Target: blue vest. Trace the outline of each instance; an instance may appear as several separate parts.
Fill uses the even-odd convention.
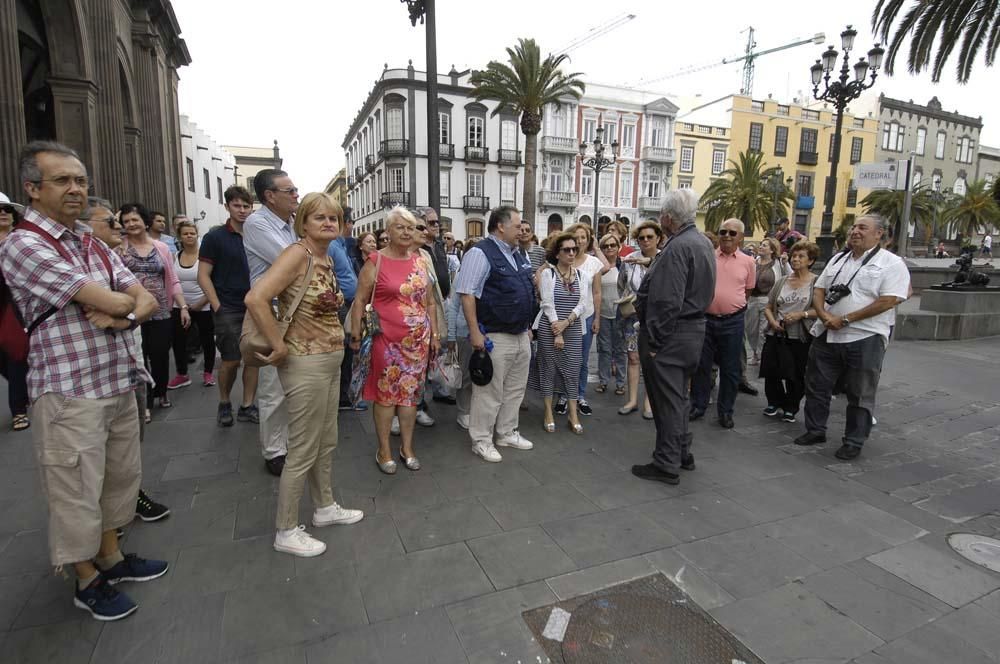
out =
[[[485,255],[490,265],[490,272],[485,282],[481,296],[477,301],[477,318],[487,332],[519,334],[528,330],[531,324],[535,308],[534,287],[530,262],[516,252],[512,254],[518,266],[517,271],[513,267],[507,257],[493,239],[487,238],[476,245]]]

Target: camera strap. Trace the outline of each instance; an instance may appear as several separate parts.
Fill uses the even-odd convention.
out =
[[[881,249],[880,245],[876,245],[863,260],[859,267],[844,286],[849,288],[854,279],[860,271],[860,270],[864,268]],[[850,252],[849,250],[845,250],[840,259],[843,261],[840,267],[831,282],[831,287],[835,285],[844,267],[847,263],[846,259]]]

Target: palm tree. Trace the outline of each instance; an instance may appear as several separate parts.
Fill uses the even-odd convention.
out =
[[[492,112],[494,116],[503,109],[519,114],[521,131],[525,136],[525,152],[524,156],[525,172],[523,203],[524,214],[534,220],[536,205],[537,136],[541,129],[541,111],[544,106],[552,104],[558,109],[565,98],[570,97],[578,100],[586,89],[579,72],[564,74],[559,67],[568,59],[566,55],[557,56],[550,54],[542,61],[539,47],[534,40],[521,38],[514,48],[507,48],[508,64],[492,61],[487,66],[487,70],[474,72],[470,79],[474,89],[473,95],[476,101],[493,100],[499,102],[499,106]]]
[[[734,217],[743,221],[748,236],[753,235],[757,229],[768,229],[773,210],[777,216],[784,216],[794,195],[787,187],[777,194],[777,210],[775,210],[775,194],[767,189],[767,181],[777,168],[763,168],[763,154],[757,151],[740,152],[738,162],[729,159],[731,167],[722,172],[721,177],[713,181],[699,200],[705,215],[705,227],[707,231],[715,232],[724,220]]]
[[[900,237],[905,200],[905,190],[874,190],[861,201],[863,209],[867,213],[877,214],[887,221],[894,238]],[[915,227],[919,224],[928,225],[933,222],[935,215],[934,203],[931,191],[928,187],[919,184],[912,192],[910,216],[909,220]]]
[[[965,194],[955,200],[954,204],[945,210],[942,215],[942,220],[952,233],[960,233],[963,238],[970,238],[974,235],[991,231],[1000,225],[1000,209],[985,181],[981,180],[967,185]]]
[[[1000,41],[1000,0],[914,0],[893,33],[893,25],[903,8],[904,0],[878,0],[872,19],[873,32],[889,47],[885,59],[885,71],[892,75],[895,61],[907,37],[912,36],[907,61],[909,71],[915,74],[930,68],[933,81],[938,83],[947,60],[958,46],[957,81],[967,84],[975,59],[985,45],[985,63],[988,67],[994,64]]]

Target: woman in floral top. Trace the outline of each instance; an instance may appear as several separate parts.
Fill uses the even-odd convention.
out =
[[[331,241],[339,236],[344,214],[337,201],[325,193],[309,193],[302,201],[295,216],[294,229],[301,240],[286,249],[245,297],[247,309],[263,335],[268,338],[272,352],[261,359],[278,368],[289,414],[289,433],[287,457],[280,477],[274,547],[278,551],[304,557],[318,556],[325,551],[326,545],[308,534],[298,523],[299,502],[308,478],[314,511],[311,522],[315,527],[351,524],[363,519],[363,511],[343,508],[334,501],[332,489],[332,456],[338,440],[338,410],[341,366],[344,352],[344,331],[337,315],[344,299],[337,283],[327,250]],[[306,292],[294,312],[285,336],[280,335],[270,303],[277,297],[279,317],[285,318],[302,287]]]
[[[401,445],[400,458],[409,470],[419,470],[420,464],[413,451],[413,434],[417,405],[421,401],[430,351],[435,357],[441,348],[435,313],[435,301],[427,267],[419,252],[410,253],[415,237],[416,218],[402,206],[390,211],[387,221],[389,243],[387,247],[371,254],[360,275],[354,306],[351,313],[352,349],[360,349],[362,311],[370,301],[379,316],[382,333],[375,337],[371,355],[371,368],[363,394],[363,399],[375,401],[374,416],[379,447],[375,460],[381,470],[389,474],[395,473],[397,468],[390,449],[389,437],[393,416],[397,414],[400,424]]]

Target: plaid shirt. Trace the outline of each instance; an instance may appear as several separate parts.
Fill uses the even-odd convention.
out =
[[[89,282],[111,288],[104,264],[92,244],[99,241],[87,232],[88,228],[78,222],[74,232],[28,207],[24,217],[63,244],[74,261],[69,263],[44,239],[32,232],[14,230],[0,248],[0,266],[26,325],[54,306],[57,312],[36,328],[32,334],[29,356],[28,388],[32,401],[49,392],[71,397],[93,399],[116,396],[132,391],[139,381],[150,382],[137,348],[133,332],[116,332],[98,328],[88,321],[82,308],[71,300]],[[105,246],[113,268],[115,290],[124,291],[139,283],[119,258]]]

